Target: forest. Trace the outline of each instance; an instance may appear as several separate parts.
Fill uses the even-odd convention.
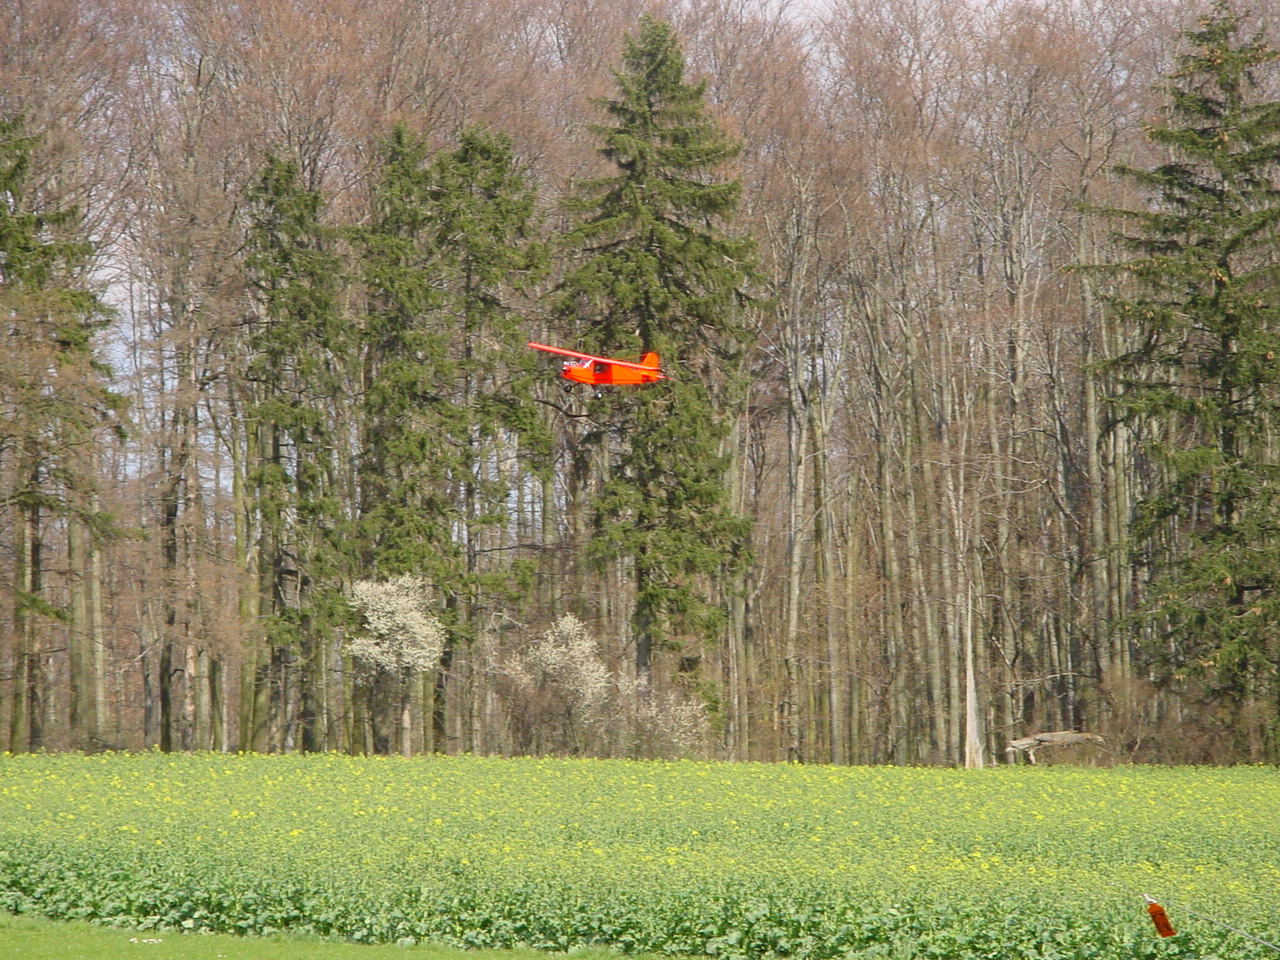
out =
[[[0,751],[114,750],[493,754],[977,766],[1025,760],[1007,744],[1043,731],[1087,732],[1089,743],[1040,753],[1101,763],[1242,763],[1280,760],[1280,180],[1280,73],[1266,35],[1277,5],[1178,0],[508,0],[10,0],[0,35]],[[626,358],[657,350],[669,379],[633,389],[570,387],[530,340]]]

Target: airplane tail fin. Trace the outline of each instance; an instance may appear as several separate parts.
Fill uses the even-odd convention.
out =
[[[656,368],[660,367],[659,358],[658,353],[650,351],[644,355],[641,361],[642,365]]]

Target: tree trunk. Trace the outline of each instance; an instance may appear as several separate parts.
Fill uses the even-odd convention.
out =
[[[93,576],[90,535],[82,519],[72,516],[67,522],[68,565],[70,577],[71,609],[68,634],[70,695],[69,700],[69,721],[70,743],[74,749],[90,753],[98,748],[99,734],[97,727],[98,711],[94,698],[97,688],[94,675],[92,604],[91,596]]]
[[[13,688],[14,699],[11,716],[10,749],[18,753],[37,750],[43,743],[39,641],[35,604],[42,591],[40,510],[29,493],[39,482],[33,460],[31,466],[19,466],[18,476],[31,485],[25,503],[20,498],[15,527],[14,576],[16,596],[13,614],[15,645],[14,661],[15,673]]]
[[[822,625],[826,664],[827,733],[829,744],[828,762],[841,766],[849,761],[846,734],[849,720],[846,693],[849,678],[844,640],[839,629],[841,607],[837,589],[836,556],[833,508],[829,494],[827,445],[828,441],[828,407],[824,401],[811,405],[810,414],[812,421],[811,434],[813,438],[815,599],[821,607],[819,614]]]

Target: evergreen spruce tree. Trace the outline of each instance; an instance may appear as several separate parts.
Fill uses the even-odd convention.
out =
[[[508,138],[477,128],[462,130],[457,147],[430,158],[425,142],[400,125],[386,140],[376,189],[373,221],[361,235],[367,300],[360,465],[360,530],[365,576],[381,580],[408,573],[431,585],[448,635],[442,661],[451,666],[459,646],[470,639],[476,606],[485,589],[508,582],[510,571],[499,563],[481,564],[486,532],[507,520],[506,461],[519,444],[539,445],[525,381],[511,374],[528,361],[521,321],[510,303],[519,290],[540,273],[542,256],[533,235],[535,196],[517,165]],[[378,710],[371,704],[370,719],[380,746]],[[428,711],[443,719],[444,700]]]
[[[456,587],[457,548],[452,539],[450,493],[438,473],[441,437],[439,415],[450,416],[453,407],[442,398],[449,353],[448,331],[430,326],[425,318],[438,310],[442,299],[422,236],[428,228],[431,185],[425,169],[428,145],[398,125],[385,142],[375,190],[373,223],[360,236],[363,275],[366,291],[366,315],[362,335],[363,377],[360,449],[360,498],[359,525],[363,576],[380,580],[404,573],[420,574],[446,591]]]
[[[532,362],[527,349],[527,319],[512,306],[545,272],[545,244],[537,237],[536,196],[515,159],[510,138],[478,127],[463,129],[457,147],[436,157],[430,166],[431,197],[429,241],[434,251],[434,270],[442,293],[438,322],[447,331],[454,350],[450,399],[459,414],[448,437],[457,451],[453,480],[463,521],[459,526],[466,576],[473,596],[477,588],[490,589],[509,579],[509,568],[487,576],[479,557],[486,545],[497,545],[502,539],[492,535],[508,519],[510,492],[503,463],[517,452],[536,457],[549,443],[530,397],[530,380],[519,373]]]
[[[594,428],[581,437],[582,449],[604,451],[604,479],[592,502],[594,559],[602,563],[624,561],[634,578],[636,595],[632,620],[638,676],[647,683],[655,649],[677,641],[680,634],[706,637],[720,627],[723,615],[714,587],[718,578],[741,560],[749,524],[731,509],[726,477],[731,455],[729,439],[741,396],[741,362],[749,337],[742,317],[747,291],[756,279],[753,243],[725,231],[739,201],[740,184],[720,174],[741,148],[708,114],[703,83],[686,82],[683,51],[671,26],[646,14],[635,37],[627,37],[616,97],[603,103],[611,122],[591,128],[615,173],[584,182],[571,207],[581,221],[567,238],[578,259],[561,284],[556,312],[589,351],[617,357],[657,350],[671,379],[637,392],[608,394],[593,405]]]
[[[1183,675],[1200,674],[1212,693],[1238,705],[1267,691],[1274,697],[1280,660],[1280,449],[1275,438],[1280,419],[1280,195],[1280,104],[1258,101],[1255,73],[1276,59],[1260,35],[1241,40],[1242,17],[1220,0],[1198,26],[1184,35],[1189,46],[1169,80],[1169,120],[1149,130],[1150,139],[1167,150],[1170,160],[1152,169],[1126,171],[1152,197],[1148,210],[1109,212],[1131,222],[1125,238],[1136,256],[1120,266],[1133,292],[1113,298],[1111,306],[1134,325],[1134,346],[1106,366],[1119,385],[1118,407],[1137,425],[1154,469],[1134,527],[1136,555],[1150,572],[1151,624],[1159,625],[1159,646]]]
[[[542,256],[532,235],[535,196],[517,167],[507,138],[475,128],[464,130],[456,148],[429,159],[425,143],[398,126],[385,144],[372,227],[362,235],[368,308],[365,330],[364,440],[362,446],[362,541],[366,546],[366,574],[382,578],[407,572],[427,577],[451,603],[464,593],[475,562],[465,549],[477,527],[500,520],[506,493],[500,482],[480,465],[492,441],[502,432],[531,437],[536,427],[509,373],[526,354],[520,320],[509,304],[514,292],[538,275]]]
[[[72,618],[74,612],[49,589],[46,553],[63,530],[67,538],[71,596],[84,589],[91,574],[79,556],[119,534],[110,517],[98,508],[95,448],[108,430],[120,433],[123,399],[110,388],[111,371],[98,355],[94,337],[108,325],[110,313],[86,279],[93,247],[83,235],[79,211],[41,197],[29,175],[40,141],[20,116],[0,119],[0,362],[0,516],[10,539],[9,611],[15,647],[5,655],[12,668],[9,749],[36,749],[42,745],[44,709],[40,662],[45,658],[42,626]],[[75,746],[96,749],[95,709],[90,671],[93,658],[88,624],[75,624],[70,632],[70,723]]]
[[[352,340],[341,307],[342,274],[329,231],[321,223],[322,197],[301,184],[296,164],[272,156],[248,192],[251,214],[247,267],[256,304],[256,319],[249,329],[245,378],[251,392],[245,412],[253,449],[250,483],[258,527],[260,617],[271,653],[270,663],[259,664],[258,693],[270,692],[269,709],[259,711],[243,732],[258,741],[242,744],[247,748],[324,747],[321,703],[327,644],[345,612],[340,590],[347,575],[346,550],[348,524],[339,483],[340,411],[349,380]]]

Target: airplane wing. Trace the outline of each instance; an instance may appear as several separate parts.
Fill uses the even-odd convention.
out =
[[[642,371],[658,371],[658,367],[592,355],[557,347],[550,346],[533,342],[527,344],[530,348],[577,359],[605,363],[620,367]]]
[[[573,358],[597,361],[605,361],[608,359],[562,348],[550,346],[534,342],[529,342],[528,346],[534,349],[565,356]]]

